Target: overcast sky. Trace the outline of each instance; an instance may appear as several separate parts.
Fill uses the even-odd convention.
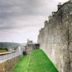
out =
[[[38,33],[42,26],[43,28],[44,24],[43,24],[44,22],[48,17],[51,13],[52,11],[56,11],[57,7],[57,5],[59,2],[63,2],[62,3],[67,1],[69,0],[0,0],[0,41],[3,42],[20,42],[20,43],[24,42],[22,43],[26,42],[27,39],[33,40],[35,43],[37,40]]]

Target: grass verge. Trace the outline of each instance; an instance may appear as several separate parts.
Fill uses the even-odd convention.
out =
[[[17,65],[15,67],[12,72],[58,72],[58,71],[55,67],[50,60],[45,54],[42,50],[38,49],[38,50],[31,51],[33,52],[29,55],[25,56],[22,58],[21,59]]]

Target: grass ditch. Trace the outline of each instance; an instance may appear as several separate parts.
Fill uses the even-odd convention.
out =
[[[58,72],[58,71],[54,65],[46,55],[41,49],[37,49],[39,50],[33,50],[31,54],[26,56],[22,57],[21,58],[17,65],[15,67],[12,72]]]

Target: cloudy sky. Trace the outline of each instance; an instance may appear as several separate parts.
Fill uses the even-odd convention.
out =
[[[69,0],[0,0],[0,41],[3,42],[20,42],[20,43],[24,42],[22,43],[26,42],[27,39],[33,40],[35,43],[37,40],[38,33],[40,29],[40,28],[44,26],[43,22],[44,24],[44,22],[48,17],[51,13],[51,12],[56,10],[57,9],[57,5],[59,2],[63,2],[62,3],[67,1]]]

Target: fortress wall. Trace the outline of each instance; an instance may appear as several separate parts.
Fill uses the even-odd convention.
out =
[[[55,14],[50,17],[49,21],[45,21],[45,25],[44,28],[41,29],[38,37],[38,42],[39,42],[41,47],[48,56],[52,61],[58,69],[59,71],[60,72],[71,72],[72,70],[71,71],[72,67],[72,14],[71,16],[72,12],[72,3],[70,2],[66,2],[68,3],[63,4],[59,10],[58,8],[58,10]]]

